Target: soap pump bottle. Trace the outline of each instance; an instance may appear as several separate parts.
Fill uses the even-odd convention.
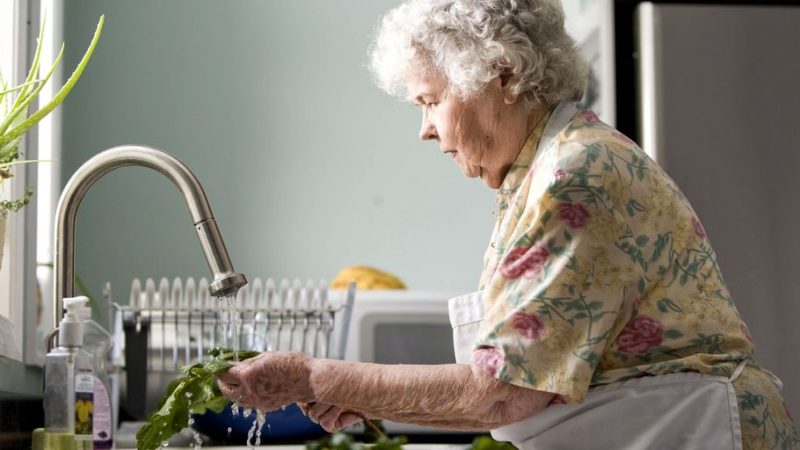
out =
[[[78,314],[78,310],[87,300],[86,296],[75,298],[64,298],[63,302],[66,312],[59,327],[58,339],[59,345],[46,355],[44,374],[45,384],[43,397],[45,426],[45,446],[49,442],[59,442],[74,441],[76,450],[91,450],[93,446],[93,399],[94,387],[93,358],[83,347],[84,324]]]
[[[111,399],[111,385],[108,368],[109,354],[113,345],[112,335],[101,325],[92,319],[92,309],[86,304],[88,297],[75,297],[82,300],[74,310],[83,323],[83,347],[93,358],[94,381],[93,416],[93,450],[106,450],[112,448],[113,440],[113,411]]]

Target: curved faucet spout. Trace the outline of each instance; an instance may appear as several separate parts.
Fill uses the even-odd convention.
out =
[[[231,296],[247,283],[244,275],[234,272],[228,253],[202,187],[194,175],[181,161],[161,150],[149,147],[128,145],[111,148],[96,155],[80,166],[67,183],[62,193],[56,210],[54,244],[54,270],[55,274],[54,303],[54,328],[58,326],[62,317],[62,299],[74,295],[74,251],[75,225],[78,208],[85,194],[99,178],[117,168],[127,166],[139,166],[148,167],[163,174],[172,181],[182,194],[188,206],[196,232],[214,278],[209,289],[212,296]]]

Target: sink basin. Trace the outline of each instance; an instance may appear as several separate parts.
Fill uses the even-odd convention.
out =
[[[120,425],[119,431],[115,437],[116,448],[120,450],[136,448],[135,434],[138,429],[143,423],[141,422],[126,422]],[[469,444],[406,444],[402,446],[406,450],[466,450],[472,446]],[[187,444],[192,441],[191,429],[186,429],[179,435],[173,436],[174,439],[170,441],[169,450],[182,450],[190,448]],[[305,450],[305,445],[294,445],[270,444],[269,441],[262,440],[262,444],[258,448],[264,448],[270,450]],[[211,446],[207,445],[203,445],[201,450],[243,450],[252,448],[245,445]],[[238,443],[244,444],[245,440],[241,439]],[[392,432],[392,436],[397,435]]]
[[[327,434],[324,429],[304,415],[296,404],[292,404],[281,410],[272,411],[266,414],[266,422],[261,431],[261,442],[265,444],[271,442],[292,442],[317,439]],[[246,442],[248,434],[255,420],[255,412],[246,418],[241,414],[233,415],[230,404],[220,413],[207,412],[201,416],[194,416],[193,428],[209,437],[214,443],[227,444],[232,443],[236,444]]]
[[[464,450],[470,447],[469,445],[465,444],[407,444],[402,447],[408,450]],[[262,447],[269,450],[305,450],[305,445],[263,445],[255,448]],[[253,447],[248,448],[247,446],[203,446],[202,449],[207,450],[249,450]],[[178,448],[174,448],[170,446],[169,448],[173,450],[178,450]]]

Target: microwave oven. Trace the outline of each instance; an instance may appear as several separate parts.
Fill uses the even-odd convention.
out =
[[[385,364],[446,364],[455,362],[453,347],[452,332],[448,311],[448,300],[461,294],[457,292],[410,290],[375,290],[373,291],[357,291],[347,327],[344,356],[344,360]]]

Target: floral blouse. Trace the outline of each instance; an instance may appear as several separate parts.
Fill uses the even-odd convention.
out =
[[[557,394],[556,401],[581,402],[590,387],[643,376],[689,371],[729,377],[740,361],[751,359],[754,349],[750,335],[731,299],[704,228],[686,198],[667,174],[627,137],[602,122],[589,110],[577,113],[551,144],[536,152],[547,119],[542,120],[527,141],[497,193],[497,221],[485,259],[480,288],[484,291],[485,315],[474,361],[503,382]],[[772,448],[798,443],[798,437],[773,380],[752,362],[735,385],[746,447]],[[774,419],[770,424],[764,417],[764,410]]]

